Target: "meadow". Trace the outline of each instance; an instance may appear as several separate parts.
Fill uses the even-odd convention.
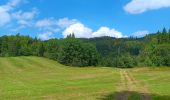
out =
[[[29,56],[31,57],[6,57],[0,58],[0,100],[123,100],[170,100],[170,69],[165,67],[155,68],[143,68],[123,69],[104,67],[71,67],[62,65],[53,60],[45,58],[37,57]]]

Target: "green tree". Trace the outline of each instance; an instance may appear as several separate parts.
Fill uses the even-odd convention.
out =
[[[162,32],[163,34],[167,34],[167,31],[165,27]]]
[[[38,46],[37,50],[38,48],[38,56],[42,57],[43,56],[44,56],[45,49],[43,43],[39,43]]]
[[[87,43],[84,43],[78,39],[71,37],[71,38],[69,37],[65,39],[61,42],[63,42],[60,50],[61,53],[59,55],[59,61],[60,63],[72,66],[88,66],[97,65],[98,61],[98,57],[97,52],[95,46],[92,45]]]

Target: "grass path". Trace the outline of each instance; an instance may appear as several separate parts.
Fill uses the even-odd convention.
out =
[[[146,87],[150,89],[149,90],[150,93],[147,94],[150,94],[153,100],[170,100],[170,69],[167,67],[162,67],[158,68],[155,67],[151,68],[137,68],[130,70],[131,76],[132,74],[134,78],[141,82],[138,83],[142,83],[146,88],[145,84],[148,86]]]
[[[130,71],[126,70],[122,69],[123,70],[120,70],[121,79],[121,83],[118,89],[119,91],[116,96],[116,100],[129,100],[131,98],[135,98],[134,95],[135,95],[139,96],[137,98],[141,100],[151,100],[151,97],[147,94],[149,94],[149,92],[146,86],[142,85],[141,84],[141,83],[134,78],[129,72]]]

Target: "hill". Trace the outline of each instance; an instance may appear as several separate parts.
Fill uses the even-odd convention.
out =
[[[170,100],[170,88],[169,90],[170,84],[169,82],[170,78],[170,68],[143,68],[125,69],[121,69],[102,67],[71,67],[65,66],[60,64],[55,61],[46,58],[36,57],[4,57],[0,59],[0,100],[115,100],[113,99],[119,100],[123,99],[134,100]]]
[[[60,64],[55,61],[44,58],[36,57],[3,57],[5,58],[0,58],[0,100],[71,100],[69,99],[76,100],[93,100],[97,98],[99,98],[106,94],[114,92],[116,89],[116,84],[119,80],[119,76],[117,71],[110,68],[96,68],[92,67],[88,68],[81,68],[67,67]]]

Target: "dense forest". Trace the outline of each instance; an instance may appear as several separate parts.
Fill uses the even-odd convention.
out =
[[[0,37],[0,56],[2,57],[25,56],[35,56],[46,57],[57,61],[61,63],[62,64],[70,66],[81,66],[79,67],[88,66],[102,66],[115,67],[119,67],[123,68],[126,67],[131,68],[129,67],[146,66],[170,66],[170,29],[168,32],[164,27],[163,31],[152,34],[147,35],[141,38],[134,37],[124,38],[119,38],[119,39],[111,37],[100,37],[87,39],[83,38],[75,38],[74,34],[72,34],[63,39],[52,39],[45,41],[36,38],[32,38],[28,36],[23,36],[19,34],[18,34],[14,36],[4,36]]]

